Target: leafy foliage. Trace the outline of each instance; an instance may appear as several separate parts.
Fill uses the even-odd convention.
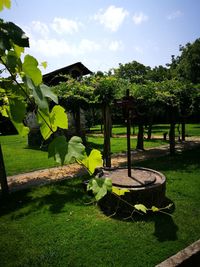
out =
[[[99,178],[95,178],[97,179],[91,179],[88,184],[87,187],[87,191],[92,190],[92,191],[94,195],[96,200],[98,201],[102,198],[107,194],[107,192],[112,190],[112,181],[108,178],[103,179]]]
[[[75,136],[71,138],[68,144],[68,152],[65,159],[66,163],[71,163],[76,161],[78,162],[82,160],[86,157],[85,151],[85,147],[82,143],[82,139],[79,137]]]
[[[112,189],[112,193],[117,194],[115,195],[121,196],[126,195],[124,194],[130,192],[130,190],[124,188],[120,188],[113,186]]]
[[[0,3],[0,11],[4,10],[2,9],[4,8],[8,8],[8,10],[11,6],[11,0],[1,0]]]
[[[89,156],[84,158],[81,162],[89,171],[92,175],[93,174],[95,170],[98,167],[96,166],[100,167],[103,166],[103,162],[101,152],[95,149],[93,149],[90,153],[90,155]]]

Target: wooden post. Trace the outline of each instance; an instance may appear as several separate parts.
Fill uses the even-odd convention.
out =
[[[142,123],[140,121],[138,125],[138,129],[137,144],[136,149],[143,150],[144,150],[144,127]]]
[[[130,112],[129,108],[127,108],[126,113],[127,119],[126,117],[127,123],[127,158],[128,172],[128,176],[131,177],[131,149],[130,134],[131,134],[130,131],[131,126],[130,117]],[[126,95],[127,99],[129,96],[129,90],[127,90]]]
[[[107,104],[105,104],[104,109],[104,141],[104,150],[105,166],[110,168],[111,166],[111,146],[110,142],[111,128],[110,109],[110,106]]]
[[[170,147],[170,155],[174,155],[175,153],[175,123],[173,122],[171,122],[170,125],[169,137]]]
[[[0,145],[0,181],[2,193],[3,196],[7,196],[9,192],[9,188],[8,186],[6,173],[5,168],[3,157],[2,149],[1,148],[1,143]]]
[[[185,141],[185,131],[186,133],[185,128],[185,122],[182,122],[181,127],[181,131],[182,139],[181,137],[182,141]]]

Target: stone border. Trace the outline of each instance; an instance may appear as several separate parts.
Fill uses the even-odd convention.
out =
[[[188,266],[195,267],[200,266],[200,238],[199,240],[195,242],[192,244],[171,257],[157,265],[154,267],[190,267]]]

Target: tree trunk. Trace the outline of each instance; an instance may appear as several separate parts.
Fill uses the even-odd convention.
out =
[[[138,129],[137,144],[136,149],[144,150],[144,128],[143,124],[139,123],[138,128]]]
[[[170,155],[174,155],[175,153],[175,124],[174,122],[170,124],[169,138],[170,146]]]
[[[0,145],[0,181],[2,193],[3,196],[7,196],[9,193],[9,189],[7,181],[7,178],[5,168],[3,157],[2,149],[1,148],[1,143]]]
[[[103,153],[105,161],[105,166],[107,167],[111,167],[111,146],[110,142],[111,130],[111,118],[110,107],[109,105],[105,105],[103,109],[104,127],[104,146]]]
[[[182,127],[181,131],[181,135],[182,141],[185,141],[185,124],[184,121],[181,125],[181,129]]]
[[[76,131],[76,135],[81,137],[84,145],[86,145],[86,142],[85,131],[81,129],[81,113],[80,108],[79,106],[75,112],[75,123]]]
[[[153,125],[151,122],[148,126],[147,137],[148,140],[151,140],[152,131],[152,127]]]

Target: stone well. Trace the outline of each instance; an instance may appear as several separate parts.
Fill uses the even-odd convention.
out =
[[[165,176],[161,173],[152,169],[140,167],[136,167],[131,169],[131,177],[128,176],[127,172],[127,168],[115,168],[105,169],[103,172],[103,177],[112,179],[112,185],[120,189],[127,189],[130,191],[124,194],[121,198],[131,204],[143,204],[150,208],[153,206],[159,207],[163,207],[166,203],[165,190],[166,192],[166,180]],[[114,211],[117,205],[119,205],[117,197],[112,194],[108,193],[100,202],[101,207],[106,207]],[[120,209],[126,210],[127,206],[125,202],[120,202]]]

